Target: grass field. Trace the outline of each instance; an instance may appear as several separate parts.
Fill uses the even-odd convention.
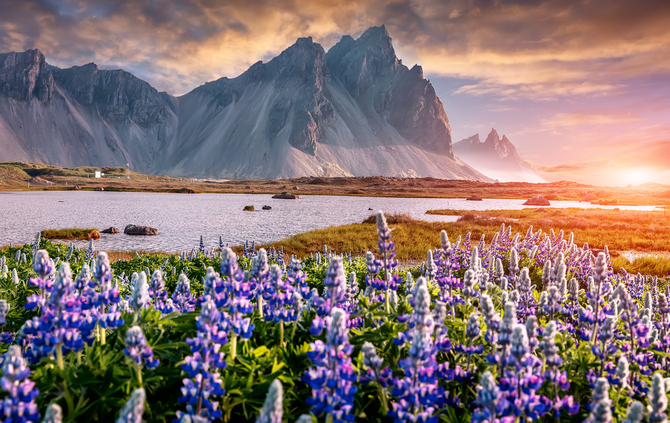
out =
[[[53,229],[45,230],[41,231],[41,236],[48,239],[67,240],[87,240],[91,238],[91,233],[98,230],[94,228],[80,229],[82,228],[69,228],[65,229]]]

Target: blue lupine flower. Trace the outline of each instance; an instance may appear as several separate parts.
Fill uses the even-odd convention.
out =
[[[585,421],[585,423],[608,423],[612,421],[612,410],[611,412],[612,402],[609,397],[609,384],[606,378],[600,377],[602,378],[598,378],[592,394],[591,411],[590,415]]]
[[[311,350],[307,355],[314,365],[308,369],[302,380],[312,388],[312,397],[307,399],[308,405],[312,406],[312,412],[318,416],[324,414],[335,423],[354,422],[353,407],[354,395],[357,390],[353,383],[356,379],[350,356],[352,348],[348,341],[348,326],[349,320],[346,311],[335,307],[327,318],[328,330],[325,345],[320,339],[310,344]]]
[[[153,273],[152,278],[149,284],[149,288],[148,292],[153,301],[154,308],[165,314],[171,313],[174,309],[171,305],[174,303],[168,301],[168,293],[165,287],[161,270],[157,268]]]
[[[277,323],[295,321],[297,317],[294,309],[290,307],[294,302],[293,295],[293,288],[288,281],[282,281],[282,271],[278,265],[272,264],[270,271],[270,276],[264,289],[263,298],[268,307],[265,310],[265,320],[271,320]]]
[[[422,277],[417,282],[415,293],[414,309],[411,320],[414,326],[404,338],[411,337],[412,339],[407,358],[400,361],[400,366],[404,371],[406,377],[394,379],[392,393],[397,399],[392,405],[393,410],[388,413],[399,422],[427,422],[432,423],[437,421],[437,416],[433,416],[433,412],[443,404],[444,396],[443,389],[437,385],[437,363],[435,359],[436,351],[432,338],[434,323],[430,308],[430,295],[427,290],[426,279]]]
[[[126,332],[125,341],[126,346],[123,351],[124,355],[140,367],[143,364],[150,369],[156,368],[160,362],[158,358],[154,359],[152,348],[147,343],[146,339],[140,327],[138,326],[133,326]]]
[[[275,379],[270,386],[267,396],[258,418],[257,418],[256,423],[282,423],[283,409],[283,388],[281,382],[277,379]]]
[[[146,399],[146,395],[143,388],[139,388],[134,390],[130,398],[123,407],[120,412],[116,423],[142,423],[142,416],[144,412],[144,403]]]
[[[215,370],[225,368],[227,364],[224,359],[224,355],[220,350],[223,345],[227,343],[227,334],[222,322],[223,315],[217,308],[213,299],[208,298],[201,305],[200,316],[195,320],[198,331],[196,338],[187,338],[187,343],[190,347],[193,355],[186,357],[182,370],[188,373],[188,379],[184,379],[179,402],[186,404],[186,412],[177,411],[177,418],[172,422],[177,423],[183,420],[184,416],[189,416],[193,422],[209,422],[220,417],[222,412],[218,408],[218,402],[212,401],[213,397],[222,396],[225,392],[221,385],[220,375]]]
[[[474,403],[477,407],[472,416],[471,423],[491,423],[501,421],[497,419],[505,407],[505,399],[502,398],[500,390],[491,372],[487,371],[481,377],[480,383],[477,386],[477,399]],[[513,417],[510,417],[511,421],[515,421]]]
[[[187,276],[183,272],[180,273],[178,281],[172,296],[172,300],[174,305],[177,310],[183,313],[187,313],[195,310],[195,299],[190,288],[190,282]]]
[[[0,416],[3,416],[3,422],[10,423],[28,423],[37,422],[39,418],[37,406],[34,402],[40,391],[35,388],[35,382],[29,381],[30,369],[26,366],[26,362],[21,353],[21,348],[15,345],[11,345],[8,350],[2,357],[2,376],[0,379],[0,387],[9,394],[0,404]]]

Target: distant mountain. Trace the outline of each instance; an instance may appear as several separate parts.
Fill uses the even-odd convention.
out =
[[[426,176],[455,179],[490,180],[454,157],[449,121],[431,83],[425,79],[420,65],[407,69],[396,56],[386,27],[372,27],[357,39],[345,36],[327,52],[310,38],[302,38],[268,63],[257,62],[235,79],[224,78],[207,83],[180,97],[157,91],[147,83],[122,70],[100,70],[94,63],[65,69],[50,67],[38,50],[0,54],[0,161],[37,161],[61,166],[108,165],[124,166],[129,163],[132,169],[146,173],[240,179],[255,178],[269,179],[305,176]]]
[[[478,134],[462,140],[453,145],[454,154],[473,167],[488,176],[501,181],[507,181],[544,182],[542,178],[536,173],[530,164],[522,159],[514,146],[504,134],[501,140],[496,130],[492,129],[485,141],[481,142]]]

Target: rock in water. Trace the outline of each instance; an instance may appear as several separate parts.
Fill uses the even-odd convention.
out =
[[[310,38],[302,38],[268,63],[257,62],[237,78],[223,78],[205,84],[178,98],[156,90],[147,83],[122,70],[102,70],[92,63],[67,69],[49,67],[40,51],[0,54],[0,161],[37,161],[48,156],[51,164],[63,166],[130,166],[139,172],[195,177],[245,179],[266,179],[308,176],[363,176],[382,175],[492,181],[454,157],[449,121],[431,83],[425,79],[420,65],[408,68],[397,58],[387,29],[382,26],[370,28],[357,39],[345,36],[327,52]]]
[[[110,227],[110,228],[102,230],[101,233],[110,234],[116,234],[120,233],[120,230],[118,228],[114,227]]]
[[[549,206],[551,205],[549,201],[541,195],[538,195],[533,197],[526,201],[523,205],[538,206]]]
[[[157,229],[146,226],[138,226],[133,224],[125,226],[124,233],[128,235],[159,235],[159,231]]]
[[[299,199],[299,195],[291,194],[276,194],[271,198],[276,199]]]
[[[482,201],[484,200],[480,197],[476,195],[469,196],[471,197],[466,198],[466,200],[471,201]]]
[[[581,201],[586,202],[597,200],[598,200],[598,198],[595,194],[591,193],[587,193],[581,200]]]

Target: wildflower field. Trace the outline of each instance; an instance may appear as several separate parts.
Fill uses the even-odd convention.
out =
[[[2,364],[0,415],[4,422],[240,422],[520,422],[525,421],[666,422],[670,380],[670,307],[667,280],[613,270],[607,247],[597,254],[569,233],[528,229],[519,235],[503,224],[491,239],[450,238],[446,232],[434,234],[434,245],[421,266],[399,272],[391,231],[382,212],[377,213],[378,250],[361,257],[327,250],[304,257],[286,257],[281,249],[258,250],[247,244],[239,257],[224,244],[214,251],[202,247],[179,255],[154,255],[110,262],[106,253],[94,251],[94,243],[85,251],[39,238],[34,243],[0,250],[0,333]]]

